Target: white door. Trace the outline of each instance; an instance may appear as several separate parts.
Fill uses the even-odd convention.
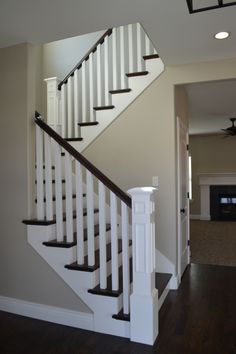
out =
[[[181,120],[177,116],[177,152],[178,186],[178,211],[177,209],[178,217],[178,270],[179,280],[180,280],[189,261],[189,197],[189,189],[188,166],[188,160],[189,156],[188,147],[188,129],[184,125]]]

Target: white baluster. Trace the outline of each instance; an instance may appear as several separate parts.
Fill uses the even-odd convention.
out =
[[[76,221],[77,241],[77,263],[81,265],[84,264],[84,236],[83,217],[83,191],[82,174],[82,170],[81,165],[77,160],[76,163]]]
[[[75,70],[74,75],[74,136],[76,137],[78,136],[79,126],[78,128],[79,118],[79,91],[78,74],[78,70]]]
[[[97,56],[97,105],[98,107],[102,105],[102,101],[101,86],[101,46],[100,43],[97,47],[97,52],[96,50]]]
[[[133,73],[134,71],[134,59],[133,54],[134,50],[133,41],[133,28],[132,24],[129,24],[128,27],[128,44],[129,52],[128,50],[129,56],[129,73]]]
[[[65,177],[66,203],[66,234],[67,242],[73,242],[73,213],[72,192],[72,162],[71,157],[68,152],[65,152]]]
[[[37,195],[37,219],[40,220],[44,219],[45,215],[44,210],[44,195],[43,174],[43,133],[41,129],[37,124],[36,127],[36,173],[37,189],[36,187]]]
[[[142,49],[141,34],[141,27],[140,23],[137,23],[136,29],[137,39],[137,71],[140,72],[143,70],[142,63],[142,51],[141,47]]]
[[[68,136],[66,137],[72,138],[73,136],[73,126],[74,128],[73,121],[73,83],[72,81],[73,79],[71,75],[68,79],[67,90],[67,97],[68,119],[68,126],[67,130],[68,132]]]
[[[89,58],[89,96],[90,96],[89,100],[90,118],[90,122],[94,122],[95,120],[94,109],[94,80],[93,65],[94,57],[93,53],[90,53]]]
[[[154,194],[155,188],[149,188],[135,188],[128,191],[132,198],[132,239],[133,261],[133,291],[131,295],[130,327],[131,329],[131,340],[151,345],[153,345],[158,333],[158,292],[155,286],[155,217]],[[148,322],[150,326],[146,326]]]
[[[44,141],[45,161],[45,183],[46,211],[46,219],[48,220],[52,220],[53,218],[53,211],[52,190],[52,169],[51,148],[51,139],[47,133],[44,133]]]
[[[121,89],[124,89],[126,85],[125,78],[125,59],[124,42],[124,28],[122,25],[120,28],[120,67],[121,85]]]
[[[105,106],[109,105],[109,69],[109,62],[108,45],[108,36],[106,36],[104,40],[104,82],[105,100]]]
[[[122,232],[122,260],[123,268],[122,266],[123,282],[123,308],[124,314],[129,314],[130,310],[130,288],[129,259],[129,247],[128,226],[128,209],[127,205],[123,202],[121,204]]]
[[[83,61],[82,66],[82,99],[82,122],[86,122],[87,120],[87,102],[86,85],[86,61]]]
[[[62,196],[62,177],[61,156],[61,148],[58,143],[54,142],[55,160],[55,184],[56,204],[56,237],[58,242],[63,241],[63,217]]]
[[[110,219],[111,225],[111,258],[112,266],[111,264],[112,272],[112,290],[116,291],[119,289],[119,285],[118,266],[119,268],[118,261],[118,240],[117,219],[117,200],[115,194],[112,192],[110,192],[110,211],[111,215]]]
[[[117,88],[117,78],[118,74],[117,69],[117,29],[115,28],[113,28],[112,37],[112,57],[113,65],[112,63],[113,75],[113,90],[116,90]]]
[[[102,289],[106,289],[107,287],[107,267],[106,260],[107,262],[106,241],[106,216],[105,209],[106,211],[105,204],[105,187],[103,183],[99,181],[99,250],[100,272],[100,288]]]
[[[150,55],[151,53],[151,43],[149,38],[145,33],[145,55]]]
[[[67,134],[67,84],[63,84],[61,87],[61,97],[62,113],[61,111],[62,120],[61,125],[62,123],[62,137],[65,138]]]
[[[94,266],[95,262],[95,255],[94,234],[94,195],[93,178],[92,174],[87,170],[86,171],[86,186],[87,206],[87,231],[88,259],[88,265],[90,266]]]

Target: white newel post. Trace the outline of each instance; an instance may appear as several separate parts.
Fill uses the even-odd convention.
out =
[[[155,286],[155,216],[154,193],[157,189],[150,187],[146,187],[144,188],[135,188],[128,191],[132,199],[132,238],[133,260],[133,291],[130,298],[130,311],[131,339],[132,341],[139,342],[151,345],[153,344],[158,334],[158,292]]]
[[[58,85],[61,81],[56,77],[52,77],[54,78],[50,78],[44,79],[47,85],[47,124],[51,126],[58,134],[61,134],[61,124],[62,126],[61,117],[61,91],[58,90]]]

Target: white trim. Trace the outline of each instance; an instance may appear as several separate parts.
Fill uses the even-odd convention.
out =
[[[177,290],[180,284],[180,280],[178,275],[176,276],[172,275],[172,278],[170,279],[169,286],[170,290]]]
[[[180,146],[181,130],[183,130],[186,135],[186,144],[189,144],[189,139],[188,128],[178,116],[176,118],[176,141],[177,147],[176,145],[177,157],[177,268],[177,272],[178,274],[176,280],[174,280],[173,275],[171,279],[172,289],[177,289],[181,281],[182,271],[182,262],[181,239],[181,218],[180,209],[183,208],[183,205],[180,205],[181,193],[181,188],[180,184],[181,180],[181,175],[180,171],[181,165]],[[187,237],[188,243],[190,239],[189,216],[189,210],[190,212],[189,201],[186,195],[186,204],[185,208],[187,213]],[[189,155],[186,149],[186,173],[188,177],[188,157]],[[187,255],[187,263],[189,264],[190,260],[189,247],[187,249],[188,254]],[[187,176],[186,182],[187,186],[187,191],[189,191],[188,184],[189,181]]]
[[[170,283],[172,278],[171,278],[167,285],[166,286],[166,287],[161,295],[158,299],[158,310],[159,312],[161,308],[171,288],[170,287],[171,284]]]
[[[206,221],[210,221],[211,219],[210,215],[208,214],[203,214],[200,216],[200,220]]]
[[[25,301],[18,299],[0,296],[0,310],[24,316],[46,321],[60,324],[74,327],[87,330],[93,330],[93,314],[89,313],[79,312],[67,309],[51,306],[30,302]]]
[[[200,220],[201,219],[201,215],[199,214],[190,214],[190,219],[193,220]]]

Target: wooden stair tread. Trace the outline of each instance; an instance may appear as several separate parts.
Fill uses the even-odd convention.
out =
[[[72,197],[72,199],[76,199],[76,194],[73,194]],[[52,201],[56,201],[56,196],[53,196],[52,199]],[[66,195],[63,195],[62,198],[62,200],[65,200],[66,199]],[[46,198],[44,196],[44,202],[46,202]],[[87,196],[85,195],[87,194],[83,194],[83,197]],[[37,199],[35,199],[35,203],[37,203]]]
[[[159,55],[157,54],[153,54],[149,55],[144,55],[143,58],[145,60],[158,59],[159,57]]]
[[[75,138],[65,138],[66,141],[81,141],[84,139],[82,137],[79,137]]]
[[[59,242],[55,239],[49,241],[43,242],[43,246],[44,245],[48,247],[67,248],[73,247],[73,246],[77,245],[77,233],[74,233],[73,236],[73,242],[67,242],[66,237],[66,236],[63,237],[63,241],[59,241]],[[99,224],[96,224],[94,227],[94,237],[97,237],[99,234]],[[88,241],[87,240],[87,229],[84,229],[84,242]],[[106,227],[106,231],[109,231],[111,227],[110,224],[107,224]],[[65,266],[66,268],[68,267],[66,266]]]
[[[66,236],[63,237],[63,241],[59,241],[56,239],[51,240],[49,241],[43,242],[43,246],[44,245],[48,247],[65,248],[70,248],[76,245],[77,244],[75,236],[75,233],[73,236],[73,240],[72,242],[68,242],[66,239]]]
[[[117,297],[122,293],[123,289],[123,285],[122,281],[123,277],[122,272],[122,264],[119,268],[119,289],[116,291],[112,290],[112,275],[109,275],[107,279],[107,288],[105,289],[101,289],[99,284],[95,288],[91,289],[88,290],[89,293],[98,295],[114,297]],[[129,266],[130,270],[130,282],[132,282],[132,258],[130,258]],[[132,244],[130,240],[129,245],[131,245]]]
[[[113,105],[109,105],[107,106],[94,107],[93,109],[96,111],[103,110],[107,110],[115,108],[115,106]]]
[[[111,90],[108,92],[111,94],[115,94],[126,93],[131,92],[131,89],[129,88],[125,88],[127,89],[123,89]]]
[[[53,179],[52,182],[54,185],[56,183],[55,179]],[[65,183],[65,179],[62,179],[61,182],[62,183],[64,184]],[[46,180],[43,180],[43,184],[47,183],[46,182]],[[35,181],[35,184],[37,184],[37,181]]]
[[[55,170],[55,166],[51,166],[52,169]],[[43,165],[43,169],[45,169],[45,165]],[[37,165],[35,165],[35,168],[37,168]]]
[[[126,73],[126,76],[129,77],[144,76],[148,74],[148,71],[139,71],[141,72]]]
[[[119,320],[128,321],[130,321],[130,314],[124,314],[123,309],[123,307],[120,312],[118,314],[112,315],[112,318]]]
[[[56,222],[56,216],[54,215],[52,220],[48,220],[44,219],[44,220],[31,219],[27,220],[25,219],[21,222],[27,225],[37,225],[46,226],[57,223]],[[83,214],[83,216],[87,216],[87,210],[85,207]],[[66,221],[66,213],[63,213],[63,221]],[[73,211],[73,219],[77,218],[76,217],[76,211]],[[98,213],[99,211],[96,207],[94,210],[94,213]]]
[[[97,122],[89,122],[79,123],[77,124],[81,127],[90,126],[94,126],[99,124],[99,122],[95,121]]]
[[[155,273],[155,286],[158,291],[158,298],[160,298],[167,285],[170,280],[172,276],[172,274],[166,273],[157,273],[159,272]],[[123,309],[123,307],[119,313],[112,316],[112,318],[119,320],[128,321],[130,321],[130,314],[124,314]]]
[[[95,252],[95,265],[93,266],[89,266],[88,263],[88,256],[85,256],[84,263],[83,265],[78,265],[77,261],[69,265],[66,265],[65,268],[72,270],[81,271],[85,271],[92,272],[99,268],[100,264],[99,259],[99,250],[98,248]],[[108,243],[106,246],[107,257],[107,261],[108,263],[111,259],[111,243]],[[121,253],[122,251],[122,242],[120,239],[118,242],[118,253]],[[109,228],[106,230],[109,231]]]

